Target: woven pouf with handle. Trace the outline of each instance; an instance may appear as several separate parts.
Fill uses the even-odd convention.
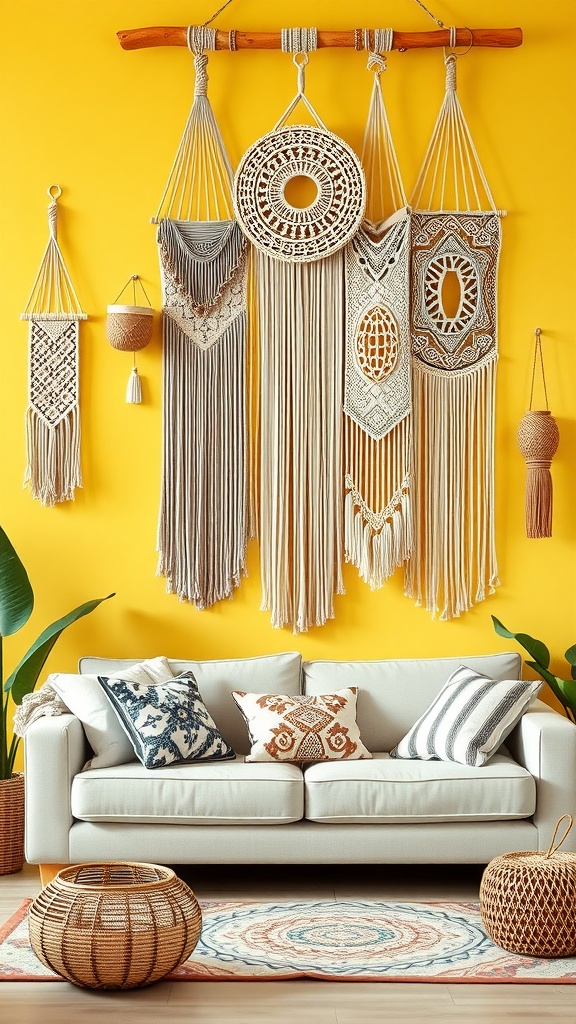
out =
[[[488,935],[497,945],[510,952],[537,957],[562,957],[576,954],[576,854],[557,852],[573,825],[573,815],[565,814],[557,823],[549,849],[545,854],[534,852],[514,852],[497,857],[488,864],[483,875],[480,888],[480,911],[483,924]],[[565,819],[569,822],[561,841],[554,846],[559,827]]]
[[[171,869],[153,864],[114,862],[106,864],[88,863],[63,868],[30,905],[28,915],[30,942],[37,957],[50,969],[78,986],[102,989],[127,989],[146,986],[164,977],[186,960],[198,942],[202,923],[201,910],[192,891]]]

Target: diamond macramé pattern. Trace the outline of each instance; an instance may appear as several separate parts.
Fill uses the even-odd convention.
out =
[[[482,878],[480,893],[480,912],[486,932],[496,944],[513,953],[543,957],[564,957],[576,954],[576,854],[555,852],[550,855],[538,853],[523,852],[507,854],[496,858],[489,863]]]

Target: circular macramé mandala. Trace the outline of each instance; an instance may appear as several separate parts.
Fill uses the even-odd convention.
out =
[[[289,125],[273,131],[256,141],[244,155],[235,176],[233,195],[235,214],[242,229],[254,246],[274,258],[288,262],[309,262],[328,256],[343,247],[356,232],[363,218],[366,199],[365,179],[360,161],[351,148],[340,138],[325,129],[304,125]],[[285,195],[286,185],[300,175],[311,178],[317,187],[317,196],[309,206],[299,209],[289,203]]]

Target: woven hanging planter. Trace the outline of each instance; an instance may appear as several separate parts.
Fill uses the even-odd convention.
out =
[[[527,464],[525,509],[526,523],[526,534],[528,538],[552,537],[553,484],[550,469],[552,459],[557,450],[559,442],[559,431],[558,426],[548,407],[548,397],[541,341],[542,329],[536,328],[534,332],[534,350],[529,409],[521,421],[518,430],[518,446]],[[538,359],[546,410],[532,410],[537,361]]]
[[[153,312],[151,308],[134,305],[122,305],[112,304],[107,307],[106,332],[108,340],[115,349],[126,351],[138,351],[146,347],[152,338],[153,328]]]
[[[496,944],[513,953],[543,957],[562,957],[576,954],[576,854],[556,852],[572,828],[573,816],[566,813],[557,823],[552,841],[546,854],[527,852],[510,853],[496,858],[489,863],[483,875],[480,890],[480,911],[484,927],[489,936]],[[559,826],[564,819],[568,819],[568,826],[562,840],[554,847],[554,843]]]
[[[0,780],[0,875],[15,873],[22,870],[24,862],[24,774],[15,772],[10,778]]]
[[[186,960],[198,942],[202,921],[201,911],[193,892],[168,868],[152,864],[115,862],[107,864],[89,863],[67,867],[59,872],[30,905],[28,917],[31,945],[37,957],[49,968],[78,986],[103,989],[126,989],[146,986],[163,978]]]

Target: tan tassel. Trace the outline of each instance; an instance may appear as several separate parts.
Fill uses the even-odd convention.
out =
[[[528,538],[552,537],[553,486],[550,470],[551,462],[559,443],[559,431],[557,423],[548,410],[529,410],[520,423],[518,431],[518,443],[520,451],[527,463],[526,494],[526,534]]]
[[[142,396],[141,381],[136,366],[134,366],[129,377],[126,394],[126,404],[140,404],[142,401]]]

